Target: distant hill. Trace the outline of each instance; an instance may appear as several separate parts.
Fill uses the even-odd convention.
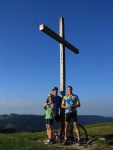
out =
[[[21,115],[15,114],[11,114],[9,115],[0,115],[0,129],[11,128],[15,128],[17,132],[30,131],[44,131],[45,129],[45,116],[43,115]],[[92,115],[80,115],[79,114],[78,119],[79,124],[86,125],[101,123],[108,122],[113,122],[113,118],[111,117],[107,117]],[[55,121],[54,126],[57,126]]]
[[[79,115],[78,118],[78,122],[83,125],[87,125],[100,123],[109,122],[113,122],[113,118],[111,117],[106,117],[94,115]]]

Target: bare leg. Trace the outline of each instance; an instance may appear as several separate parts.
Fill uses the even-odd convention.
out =
[[[60,136],[61,135],[62,123],[60,120],[58,123],[58,135]]]
[[[69,122],[65,122],[65,139],[67,139],[68,135]]]
[[[48,125],[48,138],[51,139],[52,139],[53,135],[52,130],[52,125]]]
[[[77,136],[78,139],[80,139],[80,133],[79,128],[76,121],[75,123],[74,121],[74,126]]]
[[[48,128],[49,125],[47,123],[46,130],[47,136],[49,139],[49,126]]]
[[[46,124],[46,134],[48,139],[48,132],[47,134],[48,130],[48,124]]]

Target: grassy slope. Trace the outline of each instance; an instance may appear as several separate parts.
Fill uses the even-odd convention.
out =
[[[104,135],[113,134],[113,122],[108,122],[110,123],[101,123],[93,125],[89,125],[85,126],[85,127],[88,132],[88,134],[100,135]]]
[[[93,146],[88,146],[86,147],[90,147],[91,150],[113,150],[113,122],[108,122],[110,123],[102,123],[93,125],[89,125],[85,126],[86,129],[88,133],[88,134],[90,138],[90,134],[91,135],[98,140],[95,141],[96,144]],[[105,141],[100,141],[99,138],[105,138]]]
[[[71,150],[75,150],[75,148],[71,147],[62,147],[55,144],[53,145],[45,145],[44,142],[37,142],[39,139],[43,141],[46,137],[46,136],[45,132],[29,133],[31,132],[20,132],[22,133],[8,134],[0,134],[0,150],[47,150],[45,149],[54,150],[54,149],[57,150],[57,149],[62,150],[60,149],[66,150],[70,149]],[[106,123],[91,125],[85,126],[87,130],[88,134],[90,134],[100,136],[108,136],[113,135],[113,122],[111,123]],[[110,149],[108,143],[99,143],[98,145],[98,141],[96,147],[91,148],[91,149],[100,150],[110,150],[113,149],[113,147]],[[111,144],[113,144],[112,142]],[[104,149],[103,147],[104,145]]]

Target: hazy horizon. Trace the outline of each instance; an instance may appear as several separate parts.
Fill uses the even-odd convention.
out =
[[[35,100],[15,100],[17,101],[13,100],[3,100],[1,101],[0,102],[0,114],[9,114],[13,113],[18,114],[26,114],[41,115],[45,115],[45,109],[43,107],[44,101],[42,100],[41,102],[41,99],[39,104],[39,101]],[[87,105],[86,103],[82,102],[81,105],[81,107],[77,108],[78,115],[95,115],[109,117],[113,117],[112,110],[111,112],[112,108],[112,105],[111,108],[109,104],[105,104],[106,106],[106,110],[108,110],[109,107],[109,111],[106,111],[104,113],[103,108],[105,106],[101,106],[101,102],[99,103],[98,104],[98,108],[97,105],[94,101],[92,104],[92,102]]]

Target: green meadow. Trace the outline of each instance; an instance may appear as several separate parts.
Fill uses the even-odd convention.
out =
[[[81,146],[76,146],[76,144],[74,144],[71,146],[65,146],[62,144],[57,143],[57,144],[50,145],[46,145],[44,144],[44,140],[46,140],[46,133],[44,132],[33,132],[35,133],[30,132],[26,132],[10,133],[11,134],[5,133],[0,133],[0,150],[47,150],[66,150],[70,149],[71,150],[88,150],[86,149],[95,150],[113,150],[113,122],[108,122],[110,123],[105,123],[90,125],[85,126],[85,127],[87,131],[89,136],[89,140],[91,137],[95,137],[96,140],[89,144],[87,143]],[[105,138],[105,140],[98,140],[101,138]]]

